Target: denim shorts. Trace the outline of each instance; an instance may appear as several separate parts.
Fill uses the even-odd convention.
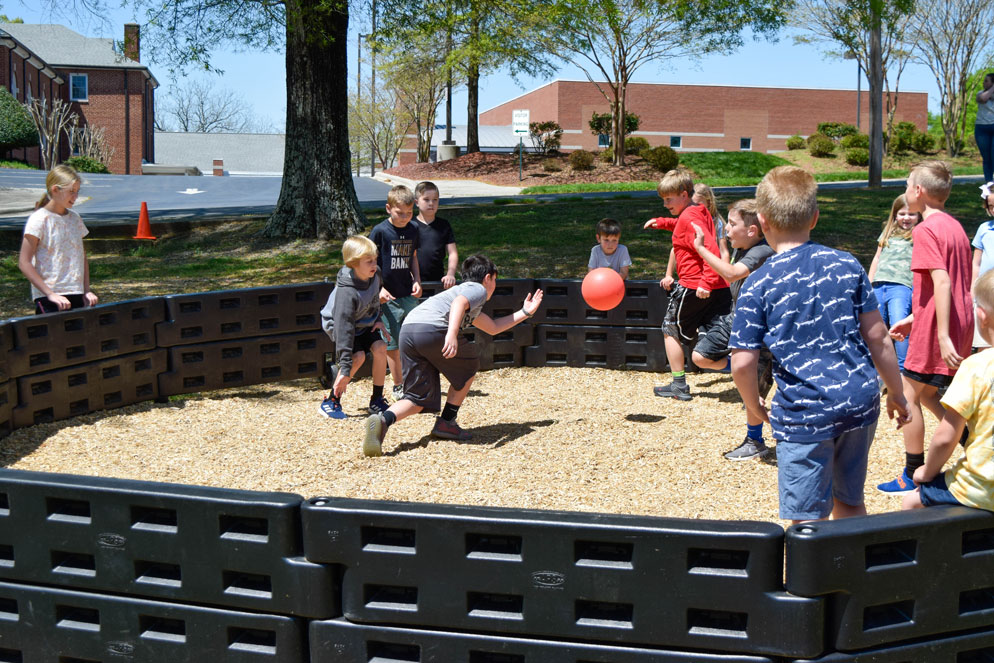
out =
[[[869,425],[848,431],[834,438],[813,442],[777,441],[777,454],[780,518],[791,520],[814,520],[826,518],[831,514],[836,499],[850,506],[862,505],[869,449],[875,433],[877,421]]]
[[[924,506],[953,505],[962,505],[952,494],[948,489],[945,479],[945,472],[940,472],[934,479],[924,484],[920,484],[920,500]]]

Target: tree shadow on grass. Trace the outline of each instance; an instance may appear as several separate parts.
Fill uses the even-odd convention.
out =
[[[549,420],[515,423],[497,424],[466,429],[473,434],[472,440],[460,441],[439,440],[427,435],[414,442],[405,442],[384,453],[385,456],[395,456],[408,451],[426,447],[432,442],[488,446],[495,449],[503,446],[533,432],[538,428],[550,426],[557,422]]]

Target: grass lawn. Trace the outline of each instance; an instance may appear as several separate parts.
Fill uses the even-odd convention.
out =
[[[334,277],[341,263],[340,244],[309,240],[279,241],[259,237],[264,220],[256,219],[207,226],[144,245],[124,240],[118,247],[107,241],[90,244],[91,282],[103,303],[145,296],[302,282]],[[632,279],[656,279],[663,275],[671,237],[668,232],[641,229],[646,219],[666,213],[656,196],[591,200],[574,198],[559,202],[443,207],[442,212],[454,225],[461,257],[481,251],[495,260],[505,278],[579,278],[584,276],[597,220],[612,216],[622,224],[622,242],[627,245],[635,263],[630,273]],[[879,190],[828,190],[819,195],[821,216],[813,235],[814,240],[852,253],[867,267],[875,251],[875,241],[892,202],[902,189],[890,188]],[[18,269],[16,251],[7,250],[0,261],[0,315],[4,318],[31,314],[28,283]],[[956,185],[948,203],[948,210],[961,221],[971,239],[983,217],[976,185]],[[371,223],[380,221],[381,211],[369,210]],[[719,198],[719,207],[724,211],[733,198]]]

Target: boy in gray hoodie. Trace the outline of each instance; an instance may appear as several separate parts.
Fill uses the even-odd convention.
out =
[[[332,391],[319,407],[319,411],[329,418],[344,419],[347,415],[343,412],[340,400],[349,382],[363,364],[367,353],[372,354],[373,391],[368,408],[369,413],[378,413],[387,410],[388,404],[383,397],[386,368],[386,345],[378,332],[386,333],[384,324],[380,319],[380,301],[381,279],[377,265],[377,249],[375,244],[365,236],[352,236],[345,241],[342,249],[345,266],[338,273],[335,286],[320,314],[323,328],[335,344],[336,362],[330,368],[330,375],[326,377]]]

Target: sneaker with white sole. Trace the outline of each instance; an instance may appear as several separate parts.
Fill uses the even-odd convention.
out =
[[[348,417],[344,412],[341,405],[340,400],[333,395],[329,395],[326,399],[323,400],[319,406],[319,412],[328,418],[337,419],[344,419]]]
[[[431,432],[431,436],[442,439],[461,441],[466,441],[472,439],[472,434],[464,430],[454,421],[447,421],[439,417],[440,418],[436,418],[435,424]]]
[[[402,385],[394,385],[392,388],[392,395],[395,402],[403,398],[404,394],[404,389]]]
[[[908,492],[914,490],[915,486],[913,479],[907,474],[905,469],[902,469],[898,477],[890,481],[884,483],[878,484],[877,489],[882,492],[891,493]]]
[[[365,434],[362,448],[364,456],[372,457],[382,456],[382,444],[388,427],[382,415],[378,413],[370,415],[365,421],[364,426]]]
[[[376,414],[384,412],[389,408],[389,403],[381,396],[370,401],[367,409],[370,414]]]
[[[692,400],[688,385],[681,386],[674,382],[669,384],[654,387],[653,391],[654,395],[658,397],[671,398],[682,401],[688,401]]]
[[[724,458],[734,461],[749,460],[755,458],[762,458],[768,455],[770,450],[765,444],[763,440],[755,440],[747,436],[739,446],[732,450],[723,454]]]

